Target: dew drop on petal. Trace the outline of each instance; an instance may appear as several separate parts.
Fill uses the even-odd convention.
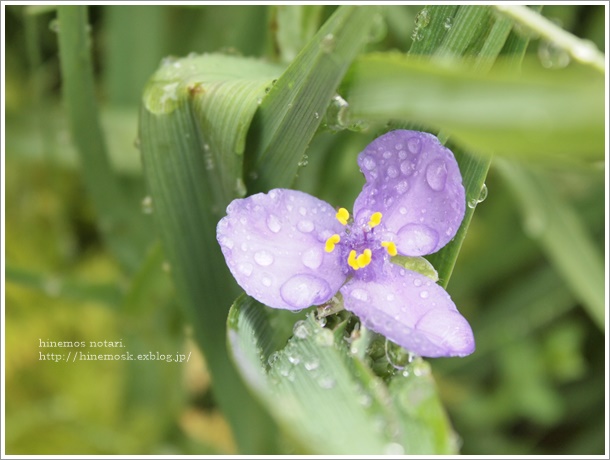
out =
[[[350,296],[358,300],[365,301],[369,300],[368,299],[368,294],[366,290],[362,289],[355,289],[351,291]]]
[[[263,251],[259,251],[254,254],[254,259],[257,264],[261,266],[268,266],[272,264],[274,260],[273,255],[270,253],[266,251],[262,250]]]
[[[425,225],[419,224],[407,224],[400,229],[397,235],[397,244],[398,252],[405,255],[422,255],[432,253],[436,247],[438,240],[438,235],[435,230]]]
[[[407,146],[410,152],[414,154],[418,154],[420,152],[421,148],[421,141],[419,137],[411,137],[407,142]]]
[[[400,168],[401,172],[405,175],[409,176],[412,172],[411,164],[410,162],[406,160],[401,163]]]
[[[420,293],[420,297],[423,299],[425,299],[429,297],[429,292],[425,290]]]
[[[445,162],[441,159],[438,159],[431,162],[428,166],[426,170],[426,180],[431,189],[435,191],[442,191],[445,187],[447,176],[447,170]]]
[[[304,207],[303,206],[299,207],[299,211],[298,209],[300,215],[305,216],[307,213],[307,209]]]
[[[400,194],[404,194],[408,189],[409,187],[408,183],[406,180],[402,180],[397,184],[395,188],[396,192]],[[405,213],[406,213],[406,209],[405,209]],[[400,208],[403,209],[404,209],[404,208]]]
[[[399,210],[399,211],[401,215],[405,215],[407,213],[407,209],[405,207],[401,207]]]
[[[267,218],[266,222],[268,227],[271,232],[278,233],[281,229],[281,224],[279,218],[273,214],[270,214]]]
[[[396,178],[399,174],[398,170],[393,166],[389,166],[387,170],[387,175],[391,178]]]
[[[242,274],[246,276],[250,276],[253,270],[253,268],[252,264],[245,262],[244,263],[240,263],[238,266],[238,271]]]
[[[416,278],[413,282],[414,286],[419,287],[422,285],[422,281],[420,279]]]
[[[268,275],[264,275],[261,280],[262,284],[266,287],[270,287],[272,284],[272,279]]]
[[[312,305],[317,305],[329,299],[332,294],[330,287],[325,280],[316,276],[308,274],[300,274],[292,277],[283,284],[280,289],[280,295],[285,302],[295,308],[306,308]]]
[[[392,155],[393,154],[389,151],[385,151],[383,154],[383,158],[385,159],[389,159]]]
[[[365,156],[363,159],[363,165],[366,169],[370,171],[374,169],[376,166],[376,164],[373,158],[369,156]]]
[[[297,228],[300,232],[305,233],[309,233],[313,231],[314,229],[314,225],[311,221],[307,220],[302,220],[297,223]]]
[[[320,248],[312,247],[304,252],[301,259],[303,264],[307,267],[315,270],[321,266],[323,259],[323,254]]]

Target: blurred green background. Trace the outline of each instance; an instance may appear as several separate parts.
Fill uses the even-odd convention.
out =
[[[5,156],[6,454],[228,454],[238,452],[231,429],[217,406],[204,359],[194,342],[192,329],[180,307],[157,236],[138,151],[138,118],[144,85],[165,57],[219,51],[232,55],[263,56],[272,61],[290,61],[295,55],[278,53],[276,20],[279,7],[251,6],[93,6],[89,8],[96,93],[104,137],[117,182],[125,193],[125,208],[133,215],[134,255],[127,263],[117,260],[102,236],[105,223],[98,220],[69,130],[62,97],[62,80],[58,55],[56,11],[50,6],[7,6],[5,12]],[[448,289],[475,332],[477,351],[468,358],[431,360],[434,375],[465,454],[603,454],[606,429],[604,422],[606,344],[602,321],[592,312],[588,281],[603,275],[605,208],[604,162],[571,165],[533,161],[522,167],[501,158],[493,161],[486,182],[488,197],[477,206]],[[322,128],[311,143],[295,186],[339,206],[353,202],[364,182],[354,166],[355,154],[374,137],[374,130],[332,132]],[[122,340],[130,352],[193,353],[187,364],[120,361],[49,362],[39,360],[39,352],[66,352],[39,348],[39,339],[61,341]],[[605,6],[544,6],[542,14],[605,52]],[[416,18],[422,6],[409,5],[385,8],[382,32],[367,51],[410,50]],[[550,71],[576,64],[554,49],[535,37],[531,38],[526,54],[541,58]],[[318,7],[309,36],[330,16],[335,7]],[[567,246],[593,248],[594,264],[587,264]],[[298,51],[308,36],[292,38]]]

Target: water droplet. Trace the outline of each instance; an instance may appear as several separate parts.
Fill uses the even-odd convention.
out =
[[[366,290],[362,289],[355,289],[351,291],[350,295],[354,298],[361,301],[367,301],[368,299],[368,294]]]
[[[153,211],[153,201],[151,196],[147,196],[145,197],[144,197],[141,203],[142,211],[145,214],[151,214]]]
[[[393,301],[395,297],[394,294],[390,294],[392,293],[388,294],[386,298],[388,302],[389,301]]]
[[[334,343],[334,336],[331,330],[323,328],[317,331],[315,337],[315,342],[319,345],[325,347],[331,347]]]
[[[425,290],[420,293],[420,297],[423,299],[425,299],[429,297],[429,292]]]
[[[468,201],[468,207],[472,209],[476,208],[477,205],[482,202],[487,198],[488,194],[488,189],[485,183],[483,185],[477,198],[473,198]]]
[[[389,166],[387,170],[387,175],[391,178],[396,178],[399,174],[398,170],[393,166]]]
[[[242,274],[246,276],[250,276],[253,270],[253,268],[252,264],[245,262],[244,263],[240,263],[238,266],[238,271]]]
[[[283,284],[280,289],[280,293],[283,300],[294,308],[299,309],[306,308],[312,305],[318,305],[330,298],[332,294],[330,287],[325,280],[316,276],[308,274],[300,274],[292,277]]]
[[[325,121],[328,128],[334,132],[346,129],[348,125],[347,117],[349,106],[347,102],[339,95],[335,95],[332,99],[326,112]]]
[[[408,183],[406,180],[402,180],[396,185],[395,189],[397,193],[401,194],[405,193],[408,189]],[[401,207],[401,214],[407,214],[406,213],[406,208],[402,208]],[[402,211],[404,209],[404,213]]]
[[[437,249],[438,235],[436,231],[426,225],[420,224],[407,224],[400,229],[397,235],[396,244],[399,253],[409,256],[417,256],[423,254],[428,254],[433,253]]]
[[[409,353],[404,349],[390,340],[386,339],[385,342],[385,355],[388,362],[391,366],[398,370],[403,370],[409,362]]]
[[[371,43],[376,43],[382,40],[386,36],[387,32],[387,26],[383,15],[379,14],[375,14],[372,18],[371,26],[369,31],[368,40]]]
[[[315,270],[321,266],[323,259],[323,254],[320,248],[316,247],[312,247],[304,252],[301,258],[302,263],[307,267]]]
[[[302,167],[304,167],[308,165],[308,156],[307,154],[303,154],[303,155],[297,164],[297,166]]]
[[[550,69],[558,69],[565,68],[570,62],[570,56],[565,50],[558,45],[549,41],[541,40],[538,47],[538,56],[543,66]]]
[[[324,53],[331,53],[334,51],[336,44],[336,40],[333,34],[329,33],[322,38],[320,43],[320,47]]]
[[[371,156],[365,156],[363,159],[363,167],[369,171],[373,170],[376,166],[376,164],[374,160]]]
[[[236,181],[235,188],[235,192],[238,198],[239,197],[243,197],[245,196],[247,192],[246,187],[243,180],[239,177]]]
[[[318,379],[318,383],[321,388],[326,389],[330,389],[334,387],[336,382],[335,382],[334,378],[333,378],[329,376],[323,376]]]
[[[213,156],[211,153],[207,152],[208,153],[204,153],[204,161],[205,169],[209,171],[213,170],[215,166],[215,164]]]
[[[254,259],[257,264],[261,266],[268,266],[272,264],[274,260],[274,258],[272,254],[267,251],[262,250],[257,252],[254,255]]]
[[[412,154],[419,154],[419,153],[421,149],[421,141],[419,137],[411,137],[407,142],[407,146],[409,150]]]
[[[307,209],[305,207],[301,206],[302,207],[299,207],[298,211],[301,216],[306,216],[307,212]]]
[[[316,358],[312,358],[309,360],[304,362],[304,366],[306,370],[311,371],[312,371],[318,368],[319,366],[319,362]]]
[[[296,365],[300,363],[300,361],[301,361],[299,356],[294,354],[288,354],[288,359],[291,364]]]
[[[279,219],[276,215],[272,214],[270,214],[267,218],[266,222],[268,229],[274,233],[278,233],[281,229],[281,224]]]
[[[428,9],[424,8],[420,11],[419,11],[415,18],[415,24],[417,28],[423,28],[427,27],[430,21],[430,13]]]
[[[399,210],[399,211],[401,215],[405,215],[407,213],[407,209],[405,207],[401,207]]]
[[[300,232],[305,233],[309,233],[313,231],[314,229],[314,225],[311,221],[307,220],[302,220],[297,223],[297,228]]]
[[[413,282],[414,286],[419,287],[422,285],[422,281],[418,278],[414,279]]]
[[[310,334],[310,330],[305,320],[299,320],[294,324],[293,331],[294,336],[299,337],[297,338],[303,339],[307,338]]]
[[[259,107],[262,103],[262,99],[263,101],[262,97],[258,97],[256,101],[257,105],[259,105]]]
[[[267,275],[263,275],[262,279],[261,281],[264,286],[269,287],[272,285],[272,281],[271,277]]]
[[[412,172],[412,163],[408,161],[403,161],[400,166],[400,169],[403,174],[409,176]]]
[[[268,358],[268,364],[269,366],[273,366],[278,360],[280,356],[280,353],[278,352],[273,352]]]
[[[59,33],[59,21],[56,17],[49,22],[49,29],[50,31],[55,33]]]
[[[450,30],[452,28],[453,24],[453,18],[451,17],[447,17],[444,22],[443,25],[446,30]]]
[[[428,166],[426,170],[426,180],[431,189],[435,191],[442,191],[445,187],[447,176],[447,170],[445,162],[441,159],[438,159],[431,162]]]
[[[319,113],[318,112],[314,112],[314,117],[315,119],[319,119],[320,117]]]
[[[411,38],[414,42],[418,42],[422,40],[423,38],[423,34],[419,29],[415,29],[412,34],[411,37]]]

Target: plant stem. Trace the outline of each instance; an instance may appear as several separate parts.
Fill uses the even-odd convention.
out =
[[[593,43],[587,40],[583,40],[564,30],[541,15],[524,6],[516,5],[501,5],[499,4],[494,6],[496,10],[512,19],[538,35],[543,39],[548,41],[567,52],[570,57],[584,65],[588,65],[603,73],[605,72],[605,55],[597,49]]]

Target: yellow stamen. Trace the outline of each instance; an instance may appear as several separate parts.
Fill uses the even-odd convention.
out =
[[[343,225],[347,225],[347,222],[350,216],[349,212],[345,208],[341,208],[337,211],[336,215],[336,219]]]
[[[381,246],[386,248],[387,251],[390,256],[396,256],[397,254],[397,249],[395,243],[390,241],[385,241],[381,243]]]
[[[348,257],[348,265],[355,270],[357,270],[360,268],[357,263],[356,258],[356,252],[355,250],[351,250]]]
[[[335,248],[335,245],[340,242],[340,236],[337,234],[333,234],[332,236],[328,238],[325,244],[325,251],[328,253],[332,252]]]
[[[381,221],[382,217],[382,213],[380,212],[376,212],[373,214],[372,215],[368,224],[370,228],[373,228],[379,225]]]
[[[356,260],[357,263],[359,268],[363,268],[370,264],[372,256],[372,251],[369,249],[365,249],[363,253],[358,256]]]

